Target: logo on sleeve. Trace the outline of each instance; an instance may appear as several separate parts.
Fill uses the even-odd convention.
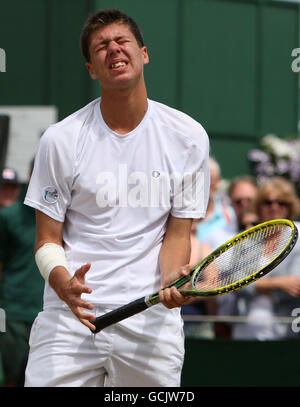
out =
[[[43,191],[43,198],[45,202],[52,204],[57,202],[58,198],[58,192],[56,188],[52,186],[47,186],[49,187],[45,187]]]

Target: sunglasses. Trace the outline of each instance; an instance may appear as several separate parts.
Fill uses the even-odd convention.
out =
[[[244,201],[247,201],[249,203],[253,201],[253,199],[251,198],[246,197],[244,198],[238,198],[234,200],[233,199],[233,203],[237,205],[242,205],[240,204]]]
[[[287,207],[291,205],[289,203],[285,201],[275,200],[265,200],[264,199],[263,204],[267,206],[272,206],[270,205],[276,204],[280,206],[281,207]]]

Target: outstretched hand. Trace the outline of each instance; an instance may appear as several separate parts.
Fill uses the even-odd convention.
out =
[[[81,322],[89,328],[93,330],[96,328],[90,321],[94,320],[96,318],[93,314],[85,312],[84,309],[93,310],[93,305],[87,301],[81,300],[81,295],[84,293],[90,294],[93,291],[89,287],[85,285],[85,276],[92,264],[88,263],[81,267],[76,271],[71,279],[57,290],[59,297],[68,305],[71,310]]]

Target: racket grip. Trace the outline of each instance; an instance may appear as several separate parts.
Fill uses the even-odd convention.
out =
[[[146,297],[141,298],[107,313],[99,317],[97,317],[95,321],[90,321],[95,325],[96,329],[95,330],[91,330],[94,334],[111,325],[121,321],[142,311],[143,311],[150,306],[145,303]]]

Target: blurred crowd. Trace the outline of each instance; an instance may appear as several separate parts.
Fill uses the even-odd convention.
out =
[[[11,168],[4,168],[0,177],[0,308],[6,311],[6,334],[0,333],[0,385],[11,386],[22,386],[24,369],[27,361],[29,335],[32,323],[42,307],[44,283],[34,261],[35,223],[34,210],[22,203],[22,188],[15,170]],[[182,314],[185,321],[184,327],[186,335],[202,338],[227,338],[235,340],[278,340],[298,337],[299,333],[293,331],[291,322],[292,312],[300,307],[300,238],[294,249],[288,257],[270,273],[256,282],[235,292],[206,300],[198,300],[182,307]],[[278,218],[290,219],[299,227],[297,220],[300,214],[300,206],[299,199],[293,185],[284,178],[272,177],[259,186],[254,177],[246,175],[235,178],[225,188],[218,162],[210,157],[211,185],[206,218],[193,221],[191,236],[191,265],[197,264],[215,249],[238,233],[262,222]],[[33,166],[32,162],[29,171],[29,179]]]
[[[0,332],[0,386],[23,386],[24,380],[24,374],[29,348],[29,336],[32,324],[38,312],[42,310],[44,282],[36,266],[34,257],[35,231],[35,213],[33,209],[23,204],[23,186],[19,179],[17,172],[11,168],[4,168],[0,175],[0,308],[5,311],[5,332]],[[29,169],[29,178],[33,167],[33,161]]]
[[[287,258],[271,272],[256,282],[235,292],[210,299],[197,301],[182,307],[182,313],[185,320],[185,330],[187,335],[199,337],[222,338],[229,338],[239,340],[280,340],[299,337],[298,329],[292,324],[293,316],[300,314],[300,241],[298,240],[294,248]],[[215,159],[210,158],[211,185],[208,208],[206,218],[194,222],[192,233],[192,247],[191,264],[197,264],[216,248],[240,232],[265,221],[276,219],[288,219],[293,221],[298,229],[300,224],[297,220],[300,213],[300,202],[293,184],[285,178],[276,176],[270,178],[259,185],[253,176],[240,176],[232,180],[227,189],[221,188],[222,182],[220,167]]]

